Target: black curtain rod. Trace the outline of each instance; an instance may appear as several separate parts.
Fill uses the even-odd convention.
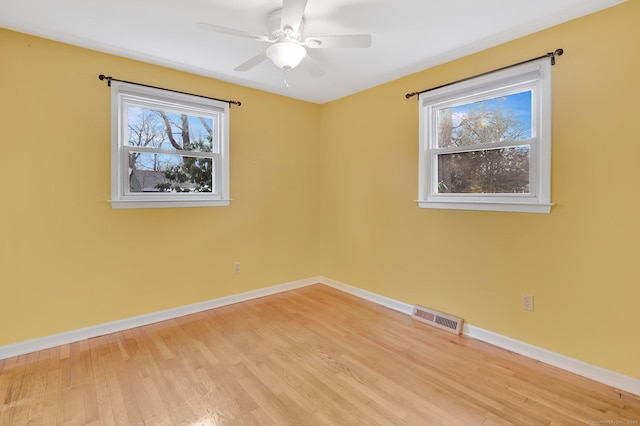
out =
[[[106,80],[109,87],[111,86],[111,81],[116,81],[145,87],[150,88],[162,90],[175,93],[184,94],[217,101],[225,102],[231,105],[231,104],[241,106],[241,102],[239,101],[227,100],[210,97],[195,94],[179,91],[149,85],[128,81],[116,79],[111,77],[101,74],[97,77],[101,80]]]
[[[416,92],[408,93],[404,96],[408,99],[415,96],[431,91],[445,87],[479,77],[499,71],[503,70],[535,61],[545,58],[551,58],[551,65],[555,65],[555,56],[561,56],[564,52],[562,48],[560,48],[541,56],[503,67],[469,77],[428,89]]]

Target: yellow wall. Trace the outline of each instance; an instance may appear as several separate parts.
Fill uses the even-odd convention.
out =
[[[636,128],[640,111],[639,1],[633,1],[322,106],[305,103],[217,81],[7,31],[0,30],[0,116],[2,132],[2,219],[0,223],[0,346],[11,343],[313,276],[319,274],[412,304],[417,303],[461,316],[474,325],[640,379],[636,306],[640,298],[638,166],[640,151]],[[554,70],[553,159],[552,198],[556,204],[550,215],[432,210],[417,208],[418,101],[404,99],[405,93],[442,84],[560,48],[566,49]],[[109,89],[96,78],[99,73],[174,89],[243,101],[243,107],[231,109],[231,206],[226,208],[112,210],[109,203]],[[535,295],[535,312],[520,310],[520,293]],[[242,273],[232,274],[232,262],[242,261]]]
[[[471,324],[640,379],[638,313],[640,294],[640,147],[638,125],[640,118],[640,58],[638,54],[640,1],[631,2],[378,87],[323,106],[321,113],[324,164],[322,188],[323,212],[321,230],[323,253],[321,271],[331,278],[412,304],[420,304],[464,317]],[[560,47],[566,50],[554,68],[552,198],[556,204],[550,215],[420,209],[416,206],[418,162],[418,101],[405,99],[403,94],[432,87],[546,53]],[[535,298],[535,312],[520,309],[520,293],[532,293]]]
[[[0,122],[2,146],[0,176],[2,184],[0,234],[0,345],[7,344],[301,279],[319,273],[315,268],[318,213],[318,147],[319,105],[297,101],[242,87],[0,29]],[[230,108],[231,206],[216,208],[113,210],[107,201],[110,197],[110,88],[96,77],[102,73],[118,78],[211,96],[242,101],[243,106]],[[241,261],[241,273],[233,274],[234,261]]]

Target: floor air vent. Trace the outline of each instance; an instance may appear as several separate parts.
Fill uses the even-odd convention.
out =
[[[412,316],[416,319],[434,326],[459,335],[462,333],[463,319],[455,317],[432,310],[418,305],[414,305]]]

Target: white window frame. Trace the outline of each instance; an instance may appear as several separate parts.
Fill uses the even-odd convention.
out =
[[[422,93],[419,98],[419,125],[420,145],[418,206],[424,208],[497,211],[540,213],[550,213],[552,204],[550,200],[551,192],[551,99],[552,93],[551,64],[548,58],[528,63],[449,85],[430,91]],[[443,108],[466,104],[497,97],[530,89],[532,93],[532,139],[474,145],[472,150],[468,147],[451,149],[437,147],[437,111]],[[462,194],[438,193],[438,155],[454,152],[464,152],[518,145],[530,145],[530,190],[528,194]]]
[[[116,81],[111,81],[111,204],[113,209],[140,208],[207,207],[218,206],[228,206],[230,202],[229,193],[229,103],[196,96]],[[213,127],[221,149],[217,153],[183,151],[138,147],[132,148],[128,146],[127,105],[142,106],[146,108],[155,108],[208,117],[215,117],[218,125]],[[161,192],[135,193],[129,191],[129,164],[128,157],[129,151],[153,152],[178,155],[185,155],[203,158],[212,158],[215,164],[214,188],[212,193],[183,193]]]

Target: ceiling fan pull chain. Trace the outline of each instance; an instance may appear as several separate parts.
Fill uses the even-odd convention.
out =
[[[288,72],[290,70],[285,69],[283,70],[284,74],[284,78],[283,82],[286,89],[289,89],[290,87],[290,86],[287,80]]]

